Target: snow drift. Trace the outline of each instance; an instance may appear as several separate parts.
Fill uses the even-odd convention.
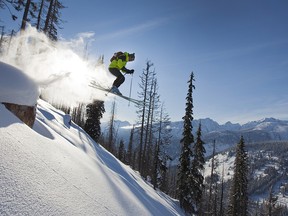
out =
[[[160,192],[156,191],[129,167],[123,164],[89,137],[83,130],[73,123],[69,125],[67,115],[55,109],[49,104],[39,99],[37,117],[33,130],[21,122],[0,104],[0,134],[1,138],[0,145],[0,215],[7,215],[178,215],[182,214],[177,201]]]
[[[38,87],[34,81],[24,73],[20,70],[8,64],[6,64],[2,62],[0,62],[0,102],[11,103],[21,105],[34,106],[37,102],[39,95]]]

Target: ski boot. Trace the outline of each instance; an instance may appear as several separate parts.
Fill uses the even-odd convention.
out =
[[[110,92],[117,95],[121,95],[122,97],[122,94],[116,86],[113,86],[110,91],[112,91]]]

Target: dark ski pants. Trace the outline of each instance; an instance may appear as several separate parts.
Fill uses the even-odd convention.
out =
[[[116,86],[118,88],[125,80],[125,78],[123,74],[116,68],[109,68],[109,70],[115,77],[116,75],[116,78],[114,82],[113,81],[113,86]]]

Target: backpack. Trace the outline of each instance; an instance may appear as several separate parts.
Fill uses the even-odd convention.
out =
[[[110,62],[112,62],[114,60],[118,60],[119,57],[124,54],[123,52],[119,51],[120,52],[115,52],[113,56],[111,57]]]

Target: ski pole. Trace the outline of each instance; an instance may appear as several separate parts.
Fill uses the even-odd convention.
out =
[[[131,98],[132,86],[133,81],[132,83],[133,80],[133,72],[131,75],[130,87],[129,98]],[[128,106],[130,106],[130,102],[129,100]]]

